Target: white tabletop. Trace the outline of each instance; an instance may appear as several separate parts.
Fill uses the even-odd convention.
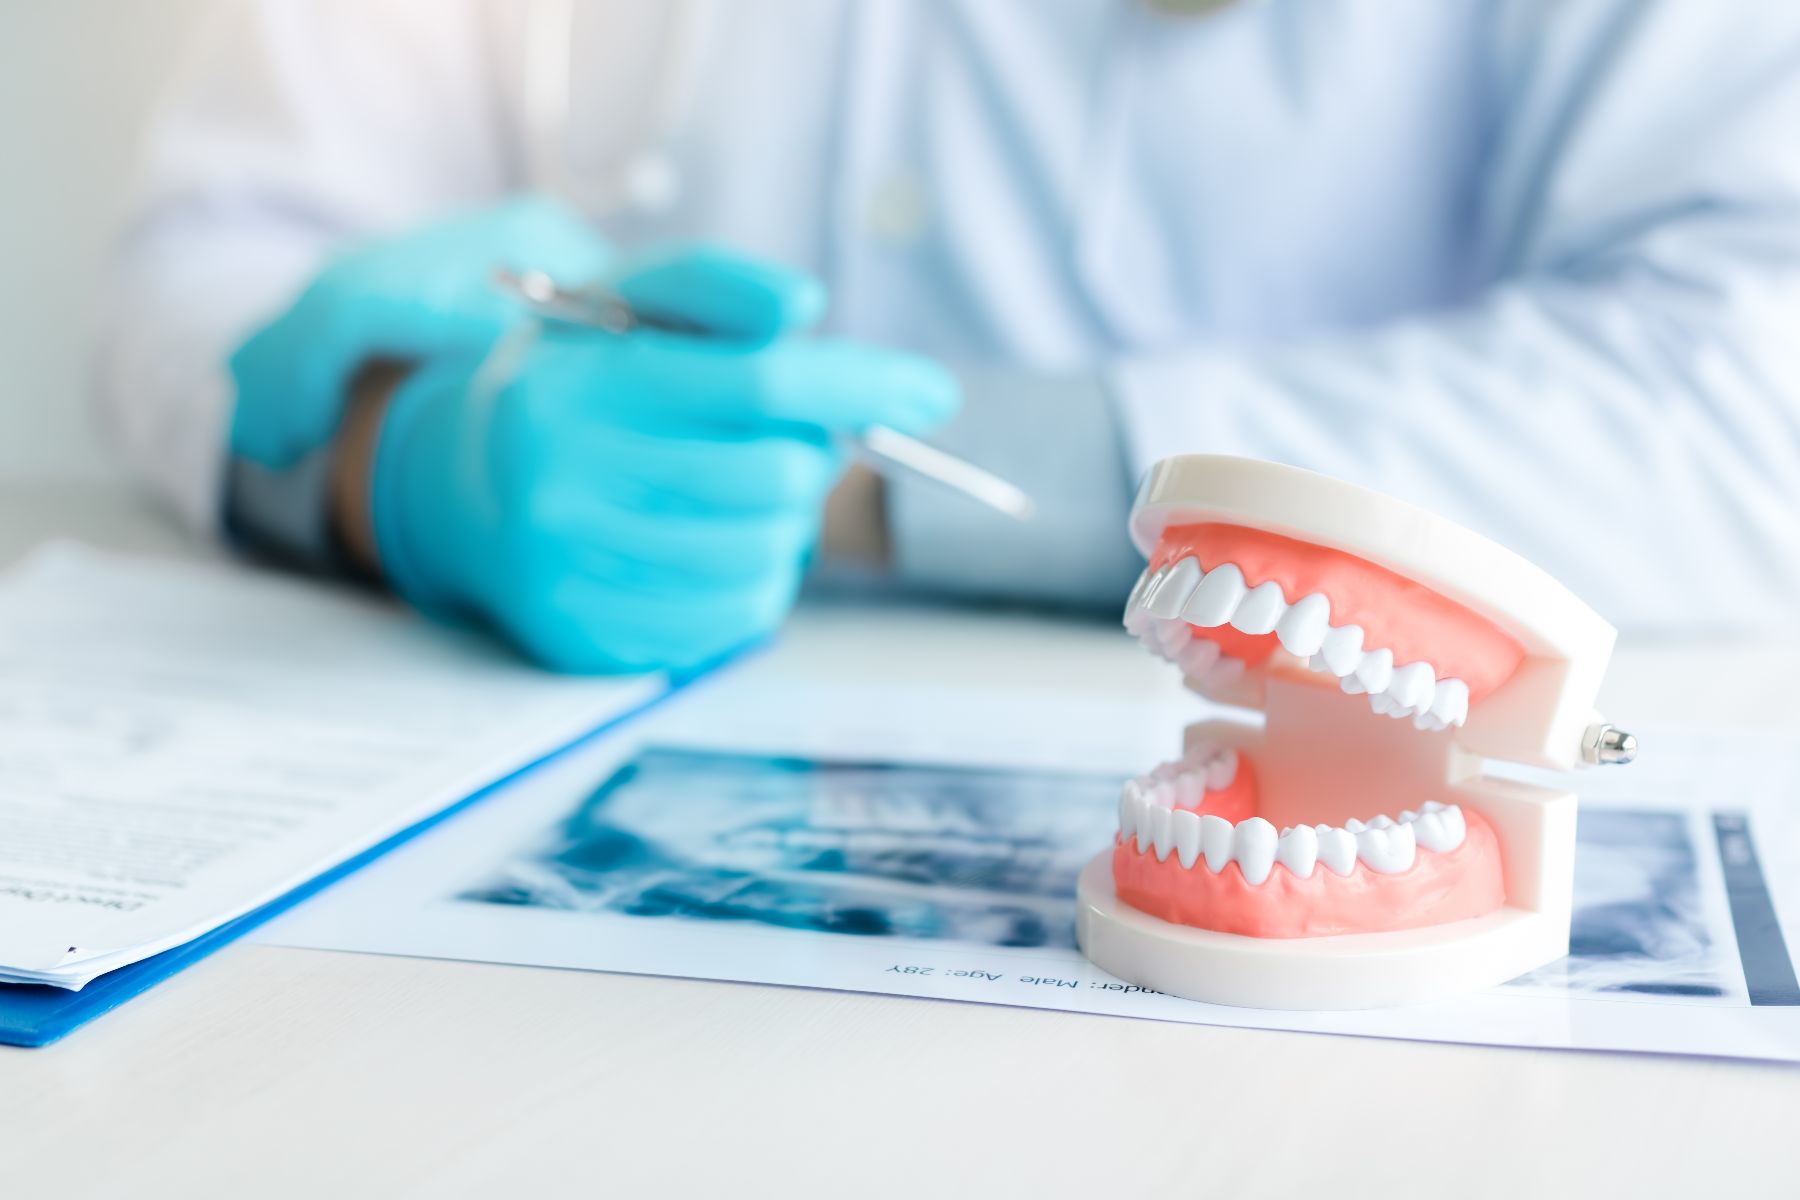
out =
[[[596,1195],[1031,1195],[1388,1196],[1653,1195],[1790,1196],[1800,1193],[1800,1070],[1743,1063],[1484,1048],[1236,1030],[878,996],[233,945],[46,1050],[0,1049],[0,1191],[10,1195],[525,1195],[537,1185]],[[1651,725],[1800,730],[1800,697],[1790,687],[1800,647],[1625,644],[1608,679],[1608,710]],[[1014,617],[947,613],[866,638],[852,612],[801,612],[786,635],[797,652],[846,672],[928,670],[970,659]],[[50,533],[167,554],[196,551],[115,492],[41,488],[0,493],[0,564]],[[1120,638],[1117,654],[1085,648],[1051,668],[1106,688],[1130,686],[1155,667]],[[895,642],[932,637],[955,652]]]

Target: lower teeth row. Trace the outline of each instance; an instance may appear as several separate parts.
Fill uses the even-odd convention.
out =
[[[1395,875],[1412,867],[1420,848],[1440,853],[1453,850],[1465,840],[1466,822],[1459,806],[1427,801],[1418,812],[1406,811],[1397,819],[1379,815],[1366,823],[1353,819],[1341,827],[1320,824],[1289,827],[1280,831],[1260,816],[1233,824],[1221,817],[1163,803],[1156,789],[1145,789],[1136,779],[1124,785],[1119,808],[1120,838],[1135,842],[1139,853],[1154,852],[1160,862],[1174,852],[1183,868],[1191,868],[1200,860],[1215,874],[1235,861],[1247,883],[1262,884],[1278,862],[1298,878],[1309,878],[1320,865],[1340,876],[1350,875],[1359,859],[1374,872]]]

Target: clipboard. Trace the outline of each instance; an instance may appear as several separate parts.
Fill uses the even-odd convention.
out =
[[[584,735],[512,771],[461,800],[405,828],[260,907],[239,916],[179,946],[101,976],[77,991],[45,985],[0,984],[0,1044],[33,1048],[51,1044],[207,956],[251,930],[458,813],[499,792],[518,779],[614,731],[750,651],[744,651],[723,662],[680,678],[635,708],[625,710]]]

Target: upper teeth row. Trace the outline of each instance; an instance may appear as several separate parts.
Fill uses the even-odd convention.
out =
[[[1236,861],[1246,882],[1257,886],[1266,880],[1277,861],[1298,878],[1310,878],[1319,863],[1341,877],[1350,874],[1359,858],[1375,872],[1393,875],[1412,867],[1419,847],[1438,852],[1454,850],[1465,839],[1466,823],[1459,806],[1431,801],[1394,819],[1378,815],[1366,823],[1351,818],[1344,826],[1302,825],[1277,830],[1268,820],[1255,816],[1234,824],[1221,817],[1172,806],[1134,780],[1124,785],[1119,806],[1120,840],[1135,841],[1139,854],[1153,851],[1160,862],[1174,852],[1183,868],[1191,868],[1201,859],[1214,875]]]
[[[1191,747],[1182,759],[1161,764],[1148,773],[1129,781],[1126,787],[1169,807],[1198,807],[1208,791],[1218,791],[1230,786],[1236,777],[1238,764],[1236,750],[1204,743]]]
[[[1222,658],[1215,642],[1191,638],[1188,626],[1208,628],[1227,625],[1251,635],[1275,634],[1286,651],[1306,661],[1313,670],[1337,676],[1346,694],[1367,694],[1373,711],[1395,718],[1412,717],[1415,727],[1433,731],[1465,723],[1470,695],[1466,682],[1455,678],[1439,679],[1430,663],[1419,661],[1397,666],[1388,648],[1364,649],[1364,630],[1358,625],[1331,626],[1329,598],[1314,591],[1289,605],[1278,582],[1269,579],[1250,589],[1238,565],[1225,562],[1206,572],[1191,556],[1141,575],[1127,602],[1123,624],[1156,652],[1180,664],[1186,673],[1210,684],[1228,662],[1243,670],[1240,659]]]

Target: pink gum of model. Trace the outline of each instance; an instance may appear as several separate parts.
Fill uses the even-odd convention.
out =
[[[1391,649],[1396,666],[1418,661],[1430,662],[1439,678],[1461,678],[1469,687],[1472,704],[1491,692],[1511,675],[1523,657],[1522,647],[1486,620],[1417,583],[1347,553],[1248,528],[1219,524],[1175,526],[1164,532],[1149,563],[1154,570],[1192,555],[1205,570],[1229,561],[1241,568],[1247,588],[1274,579],[1290,603],[1316,591],[1328,597],[1333,627],[1357,624],[1364,630],[1364,647]],[[1194,635],[1218,641],[1224,652],[1256,667],[1280,645],[1274,633],[1254,636],[1223,626],[1210,629],[1194,627]]]

